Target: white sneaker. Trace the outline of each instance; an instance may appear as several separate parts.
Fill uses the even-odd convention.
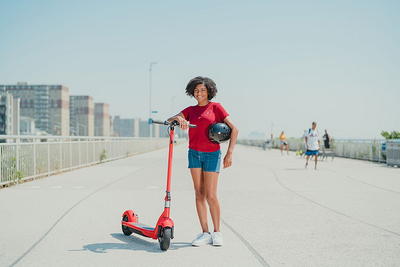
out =
[[[222,246],[223,244],[223,240],[222,233],[220,232],[213,232],[212,235],[212,242],[213,246]]]
[[[192,241],[192,246],[199,246],[203,245],[210,244],[212,243],[212,239],[211,234],[207,232],[204,232],[200,234]]]

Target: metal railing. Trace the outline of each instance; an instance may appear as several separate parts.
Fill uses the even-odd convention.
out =
[[[393,140],[388,140],[386,144],[386,161],[388,165],[393,166],[400,166],[400,139],[391,139]]]
[[[398,141],[387,140],[381,139],[334,139],[331,143],[331,150],[335,156],[356,159],[373,161],[386,163],[386,148],[385,150],[386,143],[395,142],[400,142]],[[270,139],[268,144],[263,140],[253,140],[243,139],[238,141],[238,143],[246,145],[264,147],[279,148],[279,139],[274,139],[271,143]],[[304,143],[304,139],[300,138],[289,138],[288,141],[290,150],[294,151],[303,150],[303,152],[305,148]],[[400,152],[393,152],[393,155],[400,155]],[[323,147],[323,143],[321,140],[321,148]]]
[[[1,135],[0,140],[6,143],[0,143],[0,185],[16,183],[41,176],[45,176],[86,166],[130,156],[135,154],[158,149],[167,146],[168,142],[166,138],[135,138],[113,137],[54,136],[9,136]]]
[[[348,158],[366,160],[380,162],[386,163],[386,155],[384,150],[382,149],[384,144],[386,143],[386,140],[380,139],[340,139],[335,141],[334,148],[335,154],[338,156]]]

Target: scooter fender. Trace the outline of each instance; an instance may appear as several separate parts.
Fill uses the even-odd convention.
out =
[[[172,228],[174,227],[174,223],[172,219],[170,218],[169,218],[163,217],[165,218],[160,218],[160,219],[157,225],[162,227],[163,228]]]
[[[133,210],[127,210],[123,213],[122,217],[127,216],[128,218],[128,222],[138,222],[138,216],[134,214]]]
[[[172,219],[167,217],[160,217],[156,227],[157,231],[156,236],[159,237],[160,237],[161,233],[161,230],[165,228],[171,228],[172,230],[172,234],[171,238],[173,239],[174,237],[174,223]]]

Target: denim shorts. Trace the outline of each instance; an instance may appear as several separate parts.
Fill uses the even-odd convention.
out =
[[[305,155],[311,156],[314,155],[318,155],[319,154],[319,150],[307,150],[305,153]]]
[[[191,149],[189,149],[188,154],[188,159],[189,163],[188,168],[200,168],[204,171],[209,172],[215,172],[219,173],[220,171],[221,157],[221,152],[220,150],[213,152],[202,152]]]

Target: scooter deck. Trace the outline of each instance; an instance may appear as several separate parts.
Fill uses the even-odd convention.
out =
[[[133,222],[129,222],[125,223],[128,225],[132,225],[132,227],[137,227],[150,231],[154,231],[155,228],[150,226],[148,226],[144,224]]]

